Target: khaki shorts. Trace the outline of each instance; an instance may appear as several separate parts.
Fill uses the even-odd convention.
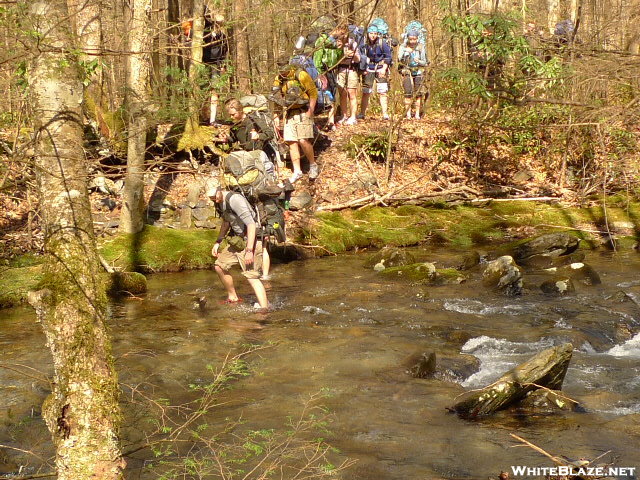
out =
[[[359,73],[357,70],[350,68],[340,68],[339,66],[337,76],[337,85],[341,88],[353,89],[357,89],[359,85]]]
[[[296,142],[302,139],[312,139],[314,136],[314,124],[313,119],[308,116],[306,112],[296,114],[286,119],[283,134],[283,138],[285,142]]]
[[[253,267],[248,271],[244,261],[244,250],[239,251],[229,245],[225,246],[219,253],[214,265],[218,266],[227,273],[236,264],[240,265],[243,272],[242,273],[247,279],[256,279],[260,278],[262,269],[262,242],[257,239],[254,254],[254,258]]]

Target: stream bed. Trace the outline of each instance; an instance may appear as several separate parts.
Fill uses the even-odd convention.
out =
[[[593,459],[611,450],[603,459],[621,467],[640,467],[640,255],[630,251],[620,253],[591,251],[585,260],[601,275],[602,285],[576,285],[576,293],[563,297],[548,297],[539,290],[541,273],[526,274],[524,295],[510,298],[481,286],[481,269],[470,271],[468,281],[458,285],[413,285],[402,278],[388,278],[362,266],[367,254],[354,254],[274,265],[266,288],[275,310],[267,315],[252,311],[252,292],[236,271],[236,287],[246,301],[240,305],[219,305],[225,294],[213,270],[149,276],[149,292],[142,298],[113,302],[111,329],[114,352],[125,398],[137,389],[179,405],[193,397],[189,385],[205,385],[212,375],[210,368],[253,345],[260,349],[245,356],[247,372],[232,381],[232,387],[222,391],[209,422],[241,421],[236,430],[286,429],[289,417],[299,415],[307,399],[318,394],[331,419],[322,435],[336,450],[331,453],[333,464],[355,459],[355,464],[339,473],[339,478],[358,480],[443,479],[474,479],[494,477],[516,465],[553,466],[549,459],[529,448],[514,448],[513,432],[555,455]],[[26,308],[0,311],[0,346],[3,364],[21,367],[0,370],[0,444],[28,450],[44,459],[53,454],[38,410],[48,390],[35,371],[31,377],[16,372],[30,366],[50,376],[50,356],[34,313]],[[509,369],[547,347],[567,342],[574,344],[574,353],[562,390],[583,405],[584,412],[525,413],[512,409],[475,421],[462,420],[446,410],[462,392],[487,385]],[[35,472],[39,461],[33,456],[0,446],[0,473]],[[417,379],[408,374],[412,356],[435,351],[439,368],[435,378]],[[455,265],[461,254],[450,249],[411,249],[418,260],[434,262],[439,268]],[[147,449],[130,456],[127,479],[156,478],[145,469],[155,456]],[[125,407],[124,449],[132,448],[145,425],[136,423],[140,412]]]

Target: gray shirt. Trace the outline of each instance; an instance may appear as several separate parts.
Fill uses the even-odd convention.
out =
[[[248,224],[254,223],[257,230],[259,227],[257,220],[257,216],[254,209],[242,194],[233,192],[224,192],[223,197],[223,202],[222,207],[224,219],[229,221],[234,233],[239,236],[245,236]]]

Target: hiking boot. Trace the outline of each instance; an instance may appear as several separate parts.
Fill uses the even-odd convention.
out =
[[[319,164],[315,163],[311,165],[310,164],[309,173],[308,172],[310,181],[311,180],[315,180],[318,177],[319,173],[318,165]]]
[[[346,126],[350,126],[358,124],[356,118],[351,117],[345,121],[344,124]]]
[[[390,118],[391,117],[387,114],[383,115],[382,119],[385,120],[389,120]]]
[[[356,119],[360,120],[364,120],[365,119],[365,115],[360,113],[356,117]]]
[[[296,171],[298,172],[294,172],[289,179],[289,181],[292,185],[294,183],[302,177],[303,175],[301,171]]]

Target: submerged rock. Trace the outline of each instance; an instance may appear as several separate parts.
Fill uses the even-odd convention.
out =
[[[584,409],[578,402],[568,397],[558,390],[539,389],[531,392],[521,401],[518,406],[536,413],[552,413],[560,410],[567,411],[583,411]]]
[[[416,378],[425,378],[432,377],[436,371],[436,356],[435,352],[425,352],[412,355],[404,362],[404,365],[407,369],[407,373]]]
[[[370,268],[382,262],[382,265],[386,268],[395,267],[413,264],[416,262],[415,257],[409,252],[403,249],[392,247],[385,247],[370,256],[365,263],[365,266]]]
[[[523,285],[522,277],[522,273],[520,269],[516,264],[513,258],[509,256],[503,256],[489,263],[488,263],[483,273],[483,282],[485,286],[496,288],[502,290],[509,295],[517,295],[521,293]]]
[[[480,254],[476,251],[472,251],[463,255],[462,259],[456,268],[463,271],[469,270],[477,266],[480,262]]]

